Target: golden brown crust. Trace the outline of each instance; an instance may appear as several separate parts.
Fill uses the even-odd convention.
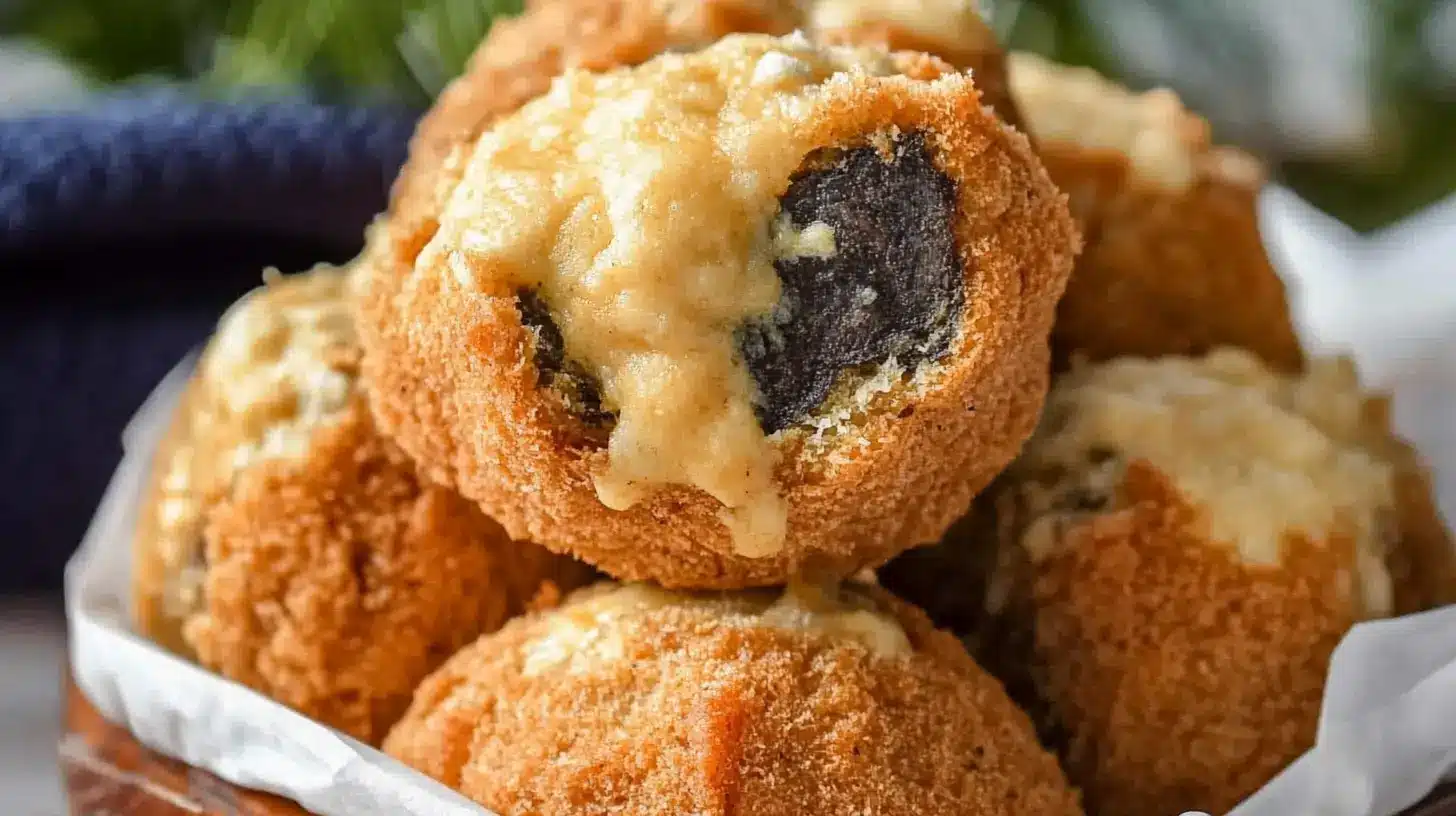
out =
[[[1420,612],[1456,603],[1456,544],[1436,502],[1432,478],[1425,461],[1412,446],[1392,433],[1389,399],[1373,398],[1364,406],[1369,436],[1365,443],[1390,463],[1394,471],[1394,496],[1400,534],[1387,558],[1394,591],[1394,614],[1401,615]]]
[[[275,280],[241,300],[225,317],[201,358],[156,459],[135,542],[134,608],[138,629],[159,643],[361,739],[375,742],[405,707],[414,684],[466,641],[520,612],[543,582],[555,580],[570,586],[588,579],[587,570],[532,545],[514,543],[472,503],[419,479],[412,463],[378,433],[356,385],[359,354],[346,304],[349,272],[322,270]]]
[[[957,41],[931,38],[891,20],[876,20],[845,28],[815,30],[814,35],[817,40],[827,43],[860,46],[878,46],[891,51],[921,52],[935,56],[958,69],[970,71],[984,103],[988,105],[1007,123],[1024,130],[1022,117],[1010,90],[1006,54],[987,25],[984,37]]]
[[[1251,349],[1281,371],[1300,370],[1304,357],[1292,324],[1283,283],[1271,265],[1259,233],[1256,199],[1264,180],[1262,166],[1250,155],[1211,143],[1211,127],[1164,88],[1138,95],[1086,69],[1060,65],[1020,52],[1010,56],[1011,86],[1050,174],[1070,198],[1073,213],[1081,225],[1087,242],[1060,308],[1052,345],[1060,366],[1077,354],[1096,361],[1117,357],[1204,353],[1222,345]]]
[[[404,711],[415,684],[449,655],[482,632],[493,631],[524,607],[544,581],[581,582],[584,571],[531,545],[514,543],[472,504],[443,488],[420,483],[410,462],[375,432],[361,399],[342,416],[315,431],[305,460],[272,459],[241,472],[231,494],[209,509],[207,533],[207,567],[203,608],[186,623],[185,636],[203,665],[366,742],[375,743]]]
[[[412,259],[428,240],[449,193],[459,181],[468,152],[475,140],[493,121],[548,90],[553,79],[568,69],[599,71],[640,64],[667,50],[699,48],[733,32],[781,34],[791,32],[799,21],[790,4],[750,0],[709,0],[688,4],[656,0],[532,0],[522,15],[497,21],[463,73],[444,90],[419,125],[410,146],[409,159],[395,183],[390,206],[391,231],[401,258]]]
[[[167,431],[151,460],[146,490],[139,511],[133,542],[132,597],[132,618],[138,631],[173,652],[190,657],[193,653],[183,638],[182,629],[186,614],[168,599],[168,578],[173,571],[168,554],[163,551],[168,541],[162,527],[161,515],[166,494],[164,483],[172,461],[191,436],[193,409],[200,387],[195,379],[190,382],[177,403]]]
[[[568,69],[599,71],[638,65],[665,51],[701,48],[731,33],[786,34],[805,27],[814,13],[793,0],[532,0],[521,15],[496,22],[461,76],[449,84],[420,123],[410,145],[409,160],[394,185],[389,210],[397,253],[411,261],[432,235],[445,200],[458,182],[469,148],[492,122],[548,90],[553,79]],[[928,39],[893,21],[876,21],[851,28],[812,32],[826,43],[877,45],[891,50],[920,51],[942,58],[956,68],[972,70],[984,101],[1009,123],[1020,126],[1021,121],[1008,87],[1006,57],[988,30],[986,38],[952,43]]]
[[[1391,432],[1387,400],[1361,391],[1352,366],[1317,359],[1300,378],[1273,376],[1249,354],[1221,352],[1204,360],[1123,360],[1063,376],[1043,418],[1044,429],[939,547],[898,560],[885,574],[886,585],[926,604],[938,618],[964,634],[1061,751],[1070,777],[1084,789],[1092,812],[1154,814],[1195,809],[1221,813],[1263,784],[1313,742],[1329,656],[1348,628],[1359,620],[1426,609],[1451,599],[1452,544],[1431,502],[1429,479],[1414,452]],[[1317,440],[1296,441],[1303,426],[1342,452],[1338,460],[1319,456],[1314,471],[1298,465]],[[1219,382],[1241,384],[1242,393],[1220,393]],[[1319,522],[1321,502],[1340,523]],[[1257,411],[1261,390],[1275,412]]]
[[[957,76],[930,82],[864,78],[824,85],[817,99],[829,113],[812,124],[811,139],[820,145],[840,145],[892,127],[926,132],[939,169],[956,182],[956,236],[968,282],[962,333],[935,386],[906,406],[868,414],[859,431],[870,444],[833,469],[789,436],[777,477],[789,505],[787,544],[777,556],[757,559],[736,556],[716,500],[687,488],[668,488],[622,512],[605,509],[592,487],[591,469],[602,452],[589,446],[590,431],[538,388],[530,338],[511,296],[462,295],[441,269],[413,275],[407,263],[377,264],[364,284],[361,327],[372,406],[382,428],[437,480],[480,502],[514,536],[574,554],[625,580],[650,579],[670,587],[731,588],[778,583],[800,570],[842,576],[883,562],[908,547],[935,540],[1011,457],[1034,427],[1048,381],[1048,352],[1045,340],[1078,238],[1062,197],[1039,166],[1026,140],[985,110],[970,83]]]
[[[1353,548],[1346,542],[1313,543],[1291,535],[1280,566],[1240,562],[1232,548],[1207,540],[1208,523],[1165,475],[1144,461],[1131,462],[1114,508],[1069,525],[1047,558],[1031,565],[1018,538],[1022,523],[1001,526],[1003,562],[992,596],[1008,599],[980,639],[986,655],[1011,688],[1029,692],[1035,716],[1059,748],[1070,779],[1082,789],[1090,812],[1153,816],[1190,810],[1223,813],[1252,793],[1313,744],[1329,656],[1357,616],[1352,599]],[[1015,496],[1005,495],[998,506],[1002,523],[1014,513]]]
[[[1281,370],[1299,370],[1304,358],[1291,319],[1283,283],[1271,265],[1258,228],[1256,187],[1204,171],[1188,190],[1170,190],[1138,180],[1125,154],[1042,140],[1038,145],[1049,174],[1069,196],[1087,242],[1060,306],[1052,343],[1061,361],[1078,354],[1095,361],[1130,355],[1200,354],[1226,344],[1250,349]]]
[[[1082,811],[1051,756],[1037,745],[1027,719],[951,637],[934,630],[919,612],[895,602],[892,607],[916,650],[911,656],[880,658],[853,642],[816,633],[755,626],[723,626],[713,604],[666,606],[617,619],[610,634],[622,636],[622,658],[572,673],[563,669],[528,677],[524,668],[529,645],[550,632],[551,615],[523,618],[461,652],[421,686],[410,711],[385,741],[385,751],[503,814],[638,816],[695,813],[711,816],[822,813],[967,814],[1076,814]]]

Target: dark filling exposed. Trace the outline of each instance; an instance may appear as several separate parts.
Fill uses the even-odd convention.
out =
[[[604,427],[614,422],[616,416],[602,407],[600,383],[577,363],[566,358],[564,340],[545,303],[534,290],[521,290],[517,296],[517,306],[524,326],[532,330],[535,336],[534,361],[538,371],[541,385],[555,391],[565,402],[569,410],[589,426]]]
[[[912,133],[896,141],[894,156],[887,159],[873,145],[811,155],[783,198],[781,211],[798,231],[820,222],[833,230],[835,251],[829,258],[805,257],[781,259],[774,264],[782,285],[782,297],[773,314],[738,330],[738,346],[759,390],[758,418],[765,433],[773,433],[803,420],[820,406],[843,372],[884,362],[893,357],[908,369],[923,361],[943,358],[954,338],[965,299],[964,274],[954,235],[955,191],[953,182],[934,166],[923,133]],[[535,361],[543,384],[559,393],[572,412],[592,427],[608,427],[616,417],[602,406],[600,384],[579,365],[566,358],[562,336],[537,292],[524,290],[517,295],[521,319],[536,335]]]
[[[889,160],[871,145],[811,158],[782,199],[782,211],[800,231],[819,221],[833,229],[835,253],[829,258],[805,257],[782,259],[775,263],[782,285],[782,299],[771,316],[739,331],[739,347],[760,391],[759,418],[765,432],[772,433],[799,422],[820,406],[843,371],[886,361],[892,357],[907,368],[945,356],[954,338],[965,296],[964,275],[954,236],[955,190],[953,182],[934,165],[923,134],[913,133],[899,139]]]

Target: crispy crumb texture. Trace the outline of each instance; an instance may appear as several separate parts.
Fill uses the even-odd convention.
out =
[[[357,350],[352,323],[343,299],[349,273],[340,269],[320,268],[303,275],[281,276],[269,272],[266,285],[241,299],[222,317],[154,460],[148,498],[139,519],[135,548],[134,617],[142,629],[170,648],[186,653],[190,650],[181,637],[181,622],[199,607],[205,565],[202,538],[208,506],[229,490],[237,472],[261,460],[300,457],[314,429],[333,421],[349,402],[357,372]]]
[[[987,642],[1010,686],[1035,689],[1031,706],[1093,813],[1172,814],[1192,809],[1221,814],[1255,791],[1313,744],[1329,656],[1359,614],[1343,584],[1348,582],[1353,549],[1349,541],[1314,542],[1291,537],[1281,566],[1247,564],[1206,540],[1207,517],[1181,495],[1171,478],[1140,461],[1124,477],[1117,510],[1093,516],[1067,530],[1058,550],[1017,578],[1014,566],[1000,578],[1009,583],[1004,629]]]
[[[567,70],[599,71],[640,64],[666,51],[694,51],[733,33],[784,35],[802,29],[821,42],[930,53],[972,73],[985,101],[1007,122],[1020,123],[1007,86],[1006,57],[977,9],[960,0],[922,4],[896,0],[529,0],[522,15],[497,21],[462,75],[448,86],[421,122],[410,148],[410,159],[394,186],[390,208],[391,230],[402,258],[413,259],[438,225],[438,216],[460,176],[472,144],[497,119],[547,91],[553,80]]]
[[[1211,144],[1208,122],[1185,109],[1174,94],[1163,89],[1136,95],[1087,69],[1058,65],[1031,54],[1012,54],[1009,65],[1012,92],[1051,176],[1069,196],[1073,212],[1083,228],[1086,245],[1059,309],[1053,344],[1061,365],[1077,355],[1097,361],[1125,355],[1202,354],[1225,344],[1247,348],[1282,370],[1298,370],[1304,356],[1292,324],[1283,283],[1271,265],[1259,232],[1256,199],[1265,178],[1263,168],[1251,155]]]
[[[344,303],[344,272],[325,270],[277,279],[239,303],[219,325],[158,456],[154,491],[141,516],[136,543],[137,628],[165,645],[310,716],[373,744],[402,712],[416,683],[460,646],[519,612],[546,582],[569,588],[587,579],[587,569],[531,545],[513,542],[472,503],[418,478],[413,464],[379,434],[354,384],[358,355]]]
[[[426,250],[370,275],[363,299],[365,364],[372,405],[382,427],[437,479],[476,500],[514,534],[579,556],[622,578],[718,588],[773,584],[804,568],[845,575],[937,536],[1029,433],[1045,387],[1047,326],[1078,241],[1071,221],[1024,139],[987,113],[970,81],[923,56],[814,48],[797,38],[731,37],[708,49],[599,77],[574,76],[502,123],[479,143]],[[766,438],[733,333],[718,330],[772,313],[782,284],[774,262],[788,247],[807,269],[855,246],[852,223],[782,219],[780,198],[829,151],[870,148],[910,170],[907,150],[919,138],[931,179],[949,179],[953,199],[937,211],[954,248],[952,286],[927,302],[948,313],[929,322],[949,330],[836,381],[812,415]],[[703,141],[697,131],[672,140],[676,153],[660,152],[656,127],[607,128],[586,140],[637,167],[662,167],[631,184],[603,183],[598,210],[652,221],[598,219],[563,244],[547,238],[590,215],[589,195],[559,221],[541,215],[559,209],[549,194],[524,222],[511,208],[537,193],[526,164],[511,164],[521,183],[510,197],[490,192],[505,181],[497,166],[526,147],[516,133],[548,139],[530,150],[565,150],[536,119],[600,119],[611,106],[650,99],[644,119],[681,130],[708,121],[742,170],[701,200],[737,195],[728,211],[696,202],[688,215],[633,205],[702,179],[706,165],[686,171],[681,145]],[[711,298],[716,322],[689,308],[647,309],[662,320],[638,322],[631,311],[663,291],[685,298],[699,286],[724,287],[725,275],[661,288],[651,246],[629,240],[640,233],[667,247],[692,223],[692,258],[717,259],[725,246],[752,284]],[[610,433],[546,380],[533,362],[546,331],[520,307],[522,286],[536,290],[563,341],[562,357],[597,379]],[[611,331],[588,329],[606,313],[582,289],[600,276],[564,272],[579,259],[621,259],[606,275],[633,295],[614,301]],[[768,119],[669,115],[664,108],[691,100],[727,111],[771,110]],[[886,322],[914,317],[888,287],[878,309],[904,309]],[[607,254],[578,251],[600,237]],[[580,160],[567,150],[553,173]],[[658,335],[680,315],[686,328]]]
[[[1364,393],[1348,361],[1319,359],[1302,375],[1279,374],[1248,352],[1229,349],[1200,358],[1124,359],[1072,371],[1054,385],[1042,424],[1020,458],[940,546],[891,566],[886,585],[931,605],[933,613],[965,634],[1055,745],[1093,812],[1155,814],[1194,809],[1221,813],[1254,791],[1313,743],[1329,654],[1354,622],[1451,602],[1452,552],[1448,533],[1432,513],[1422,466],[1390,431],[1384,399]],[[1409,565],[1418,561],[1429,574],[1418,577]]]
[[[203,665],[373,745],[404,711],[414,686],[444,659],[482,632],[492,631],[522,610],[544,581],[581,581],[581,572],[533,546],[512,542],[471,504],[445,489],[420,484],[406,459],[377,435],[362,405],[355,405],[342,421],[316,433],[308,458],[301,464],[271,462],[243,473],[231,495],[210,511],[203,608],[186,623],[185,636]]]
[[[1318,360],[1304,376],[1282,377],[1246,351],[1225,349],[1201,358],[1122,359],[1076,369],[1060,379],[1049,397],[1040,428],[1013,469],[1038,520],[1026,531],[1022,544],[1038,559],[1054,548],[1065,525],[1102,504],[1113,505],[1116,489],[1130,463],[1144,461],[1168,476],[1189,501],[1206,512],[1209,540],[1230,548],[1236,559],[1253,564],[1278,565],[1291,536],[1318,542],[1338,539],[1354,545],[1353,585],[1344,588],[1358,611],[1376,617],[1392,612],[1392,591],[1386,562],[1398,529],[1394,497],[1395,471],[1391,464],[1365,444],[1367,399],[1348,360]]]
[[[697,597],[632,588],[589,590],[553,612],[521,620],[465,649],[421,686],[410,712],[386,739],[385,751],[503,814],[637,815],[858,813],[915,816],[962,814],[1079,814],[1081,810],[1052,758],[1037,745],[1027,720],[949,635],[934,631],[920,613],[873,589],[854,589],[855,599],[815,613],[832,617],[871,607],[903,633],[910,651],[885,654],[839,629],[787,624],[773,618],[781,603],[772,592]],[[593,644],[609,643],[620,659],[559,663],[532,674],[532,654],[562,630],[579,631],[579,620],[594,628]]]

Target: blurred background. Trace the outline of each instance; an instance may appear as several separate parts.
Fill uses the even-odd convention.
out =
[[[0,232],[0,267],[9,291],[0,301],[0,682],[0,799],[5,813],[50,814],[61,809],[49,746],[54,744],[63,630],[58,594],[63,562],[77,544],[119,455],[119,430],[158,379],[208,333],[221,310],[272,265],[288,270],[351,257],[368,214],[379,211],[414,118],[462,65],[496,17],[520,10],[515,0],[0,0],[0,230],[20,231],[4,218],[29,192],[21,171],[69,161],[68,138],[101,152],[75,170],[83,183],[136,175],[116,162],[116,144],[156,136],[156,128],[191,128],[192,118],[158,125],[154,111],[138,120],[138,100],[216,101],[197,121],[226,135],[223,153],[269,153],[271,143],[247,131],[259,122],[325,130],[313,165],[283,158],[269,167],[300,190],[330,189],[293,210],[267,186],[233,190],[249,173],[239,171],[192,192],[200,209],[232,196],[257,198],[255,210],[225,230],[204,218],[180,219],[159,203],[157,229],[104,229],[75,237],[60,229],[30,241]],[[1243,146],[1266,159],[1277,182],[1298,194],[1302,217],[1322,223],[1327,243],[1377,235],[1389,256],[1408,241],[1409,225],[1443,218],[1446,250],[1425,254],[1433,275],[1456,280],[1456,0],[985,0],[984,9],[1005,42],[1067,62],[1091,66],[1136,88],[1170,86],[1213,123],[1218,140]],[[108,225],[126,213],[131,227],[153,216],[144,202],[122,201]],[[287,99],[278,107],[234,113],[223,102]],[[214,161],[207,151],[178,160]],[[339,187],[336,176],[351,173],[356,181]]]
[[[1456,187],[1456,0],[1207,0],[981,0],[1005,42],[1071,63],[1090,65],[1135,87],[1170,86],[1214,122],[1218,138],[1259,152],[1277,168],[1279,177],[1306,198],[1359,230],[1376,229],[1443,197]],[[224,94],[261,86],[346,101],[394,100],[420,107],[460,68],[495,16],[519,11],[518,0],[0,0],[0,71],[11,106],[71,104],[84,94],[124,85],[184,84],[202,94]]]

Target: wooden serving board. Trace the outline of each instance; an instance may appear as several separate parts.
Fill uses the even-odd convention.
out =
[[[223,816],[300,816],[307,811],[281,798],[236,787],[209,773],[165,757],[142,746],[126,730],[105,720],[80,692],[68,675],[63,735],[59,747],[60,766],[70,813],[74,816],[193,816],[204,814]]]
[[[76,816],[272,816],[300,816],[307,811],[281,798],[233,786],[209,773],[162,756],[140,745],[126,730],[105,720],[88,702],[67,675],[67,687],[64,736],[59,747],[61,769],[71,815]],[[1456,783],[1445,785],[1402,816],[1456,816]]]

